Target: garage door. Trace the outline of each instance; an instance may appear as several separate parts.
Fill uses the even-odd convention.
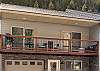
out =
[[[5,63],[5,71],[44,71],[44,61],[42,60],[6,60]]]

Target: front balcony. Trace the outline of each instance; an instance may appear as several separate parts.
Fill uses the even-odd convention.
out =
[[[7,52],[14,53],[31,53],[44,54],[48,54],[63,55],[78,56],[97,56],[98,54],[98,46],[99,42],[98,41],[90,40],[81,40],[71,39],[67,39],[51,38],[39,37],[23,36],[11,36],[13,35],[8,36],[4,35],[2,35],[1,34],[0,39],[1,44],[0,42],[1,49],[0,47],[0,52],[9,53]]]

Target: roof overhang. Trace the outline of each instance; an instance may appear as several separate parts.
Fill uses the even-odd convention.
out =
[[[1,16],[3,17],[1,18],[7,19],[22,20],[35,22],[33,21],[37,22],[41,22],[50,23],[58,24],[71,25],[79,26],[90,27],[98,24],[99,22],[100,24],[100,21],[90,20],[83,19],[73,18],[66,17],[56,16],[44,14],[39,13],[35,13],[23,11],[19,11],[13,10],[2,9],[0,12],[1,12],[0,15]]]

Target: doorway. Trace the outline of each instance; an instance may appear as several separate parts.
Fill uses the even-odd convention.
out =
[[[48,71],[60,71],[60,60],[48,60]]]

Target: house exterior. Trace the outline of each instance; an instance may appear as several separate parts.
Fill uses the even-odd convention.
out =
[[[6,4],[1,4],[0,7],[0,54],[0,71],[99,71],[99,46],[100,32],[100,15],[96,14],[89,13],[72,10],[66,9],[66,11],[65,12],[52,10],[48,10],[21,6]]]

